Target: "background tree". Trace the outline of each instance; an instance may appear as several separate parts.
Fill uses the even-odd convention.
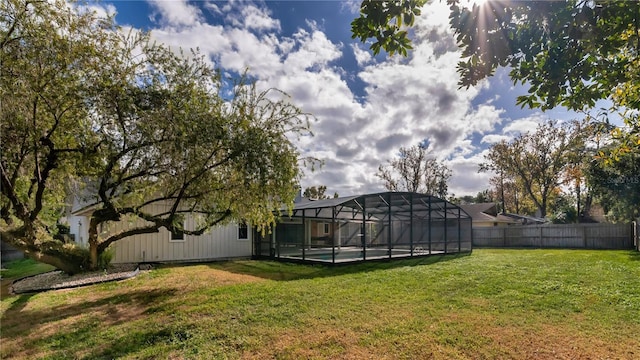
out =
[[[606,216],[609,220],[617,222],[628,222],[636,220],[640,217],[640,154],[630,154],[627,156],[621,157],[619,161],[609,162],[605,162],[602,160],[595,159],[590,162],[587,168],[587,178],[594,195],[600,202],[606,212]],[[609,149],[617,148],[615,143]],[[601,151],[608,151],[607,147]]]
[[[507,178],[515,180],[516,184],[522,185],[527,197],[532,200],[542,217],[546,216],[550,199],[562,182],[562,177],[569,163],[569,156],[584,143],[580,140],[582,136],[575,124],[562,126],[552,120],[538,126],[535,132],[520,135],[509,143],[505,141],[492,145],[485,157],[487,162],[480,165],[480,172],[489,170],[502,174]]]
[[[475,196],[471,195],[466,195],[459,197],[452,197],[451,199],[453,203],[460,204],[472,204],[487,203],[496,202],[496,198],[494,198],[494,193],[489,190],[490,189],[485,189],[485,190],[478,192]]]
[[[0,4],[0,70],[1,170],[0,227],[2,239],[23,250],[30,256],[69,272],[98,267],[98,257],[112,243],[131,235],[157,232],[163,227],[174,232],[197,235],[217,224],[234,219],[248,221],[257,226],[266,226],[275,222],[274,211],[284,203],[292,203],[299,178],[298,153],[288,136],[292,133],[306,133],[308,126],[308,117],[275,90],[261,91],[241,80],[227,82],[197,54],[184,57],[150,41],[147,34],[124,33],[109,19],[100,19],[94,14],[65,1],[40,1],[8,0]],[[84,201],[94,209],[89,224],[89,251],[55,240],[55,222],[65,207],[72,184],[87,184],[79,189]],[[140,225],[116,234],[101,234],[97,229],[123,219]],[[185,229],[182,220],[187,213],[198,215],[196,229]],[[163,204],[165,211],[150,212],[151,205]]]
[[[623,156],[640,151],[640,58],[640,1],[589,1],[579,0],[557,1],[487,1],[478,5],[462,0],[446,0],[450,7],[450,24],[456,35],[457,44],[461,47],[463,60],[459,63],[460,85],[468,87],[493,74],[498,67],[509,67],[511,80],[529,85],[528,94],[518,97],[517,103],[523,106],[546,109],[561,106],[575,110],[587,110],[593,108],[597,100],[607,98],[613,100],[613,107],[603,114],[606,121],[609,114],[618,113],[626,125],[614,132],[618,146],[609,150],[610,160],[616,160]],[[360,17],[352,21],[352,35],[364,41],[374,39],[371,47],[376,54],[381,48],[391,53],[405,54],[412,47],[406,31],[427,1],[394,0],[385,1],[364,0],[361,6]]]
[[[331,198],[331,197],[325,194],[327,187],[324,185],[317,186],[319,187],[313,186],[309,187],[304,190],[303,195],[305,198],[312,199],[318,199],[318,200]],[[334,192],[334,193],[332,197],[334,198],[338,198],[339,196],[337,192]]]
[[[533,202],[526,194],[522,181],[520,181],[515,177],[507,177],[503,174],[492,177],[489,181],[492,187],[492,193],[495,199],[495,201],[500,203],[500,212],[528,215],[534,216],[537,208]]]
[[[577,208],[575,202],[575,198],[564,193],[559,195],[553,199],[552,210],[549,217],[552,223],[559,224],[563,224],[574,223],[579,222]]]
[[[427,149],[421,146],[413,146],[409,148],[401,147],[397,158],[389,161],[386,165],[380,165],[376,175],[384,181],[386,189],[392,191],[404,191],[422,193],[439,197],[445,199],[448,191],[448,186],[447,182],[451,176],[451,171],[445,164],[430,156]]]

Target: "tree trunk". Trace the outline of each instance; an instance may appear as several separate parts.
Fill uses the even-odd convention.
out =
[[[577,207],[577,211],[576,222],[579,223],[581,222],[581,189],[579,181],[577,181],[576,184],[576,189]]]
[[[98,248],[97,244],[91,243],[89,244],[90,256],[90,270],[97,270],[98,268],[98,260],[99,256],[98,252]]]
[[[73,274],[81,272],[86,269],[86,250],[75,247],[69,247],[60,241],[56,240],[51,237],[47,238],[49,234],[44,231],[44,228],[39,228],[36,226],[24,227],[8,231],[2,231],[0,235],[5,242],[24,252],[26,256],[40,262],[51,265],[69,274]],[[37,243],[34,239],[38,239]]]
[[[99,257],[98,248],[98,233],[97,231],[98,223],[94,216],[92,217],[89,224],[88,235],[88,240],[90,256],[90,270],[98,270],[99,263],[98,262]]]
[[[41,252],[24,251],[26,255],[33,260],[51,265],[64,272],[71,275],[72,274],[80,273],[84,270],[80,264],[69,261],[58,256],[51,255]]]

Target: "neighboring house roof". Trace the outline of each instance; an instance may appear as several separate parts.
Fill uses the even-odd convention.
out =
[[[503,215],[517,220],[523,224],[523,225],[534,224],[542,224],[547,222],[547,220],[543,218],[517,214],[516,214],[507,213]]]
[[[547,222],[547,219],[524,215],[508,213],[498,213],[497,205],[494,203],[481,203],[477,204],[472,204],[460,205],[460,207],[466,211],[472,218],[472,221],[476,223],[481,222],[487,222],[528,225],[529,224],[541,224]]]
[[[480,222],[491,222],[498,223],[517,224],[521,223],[521,221],[505,214],[498,214],[496,203],[480,203],[478,204],[472,204],[460,205],[460,207],[466,211],[471,217],[473,222],[477,223]]]

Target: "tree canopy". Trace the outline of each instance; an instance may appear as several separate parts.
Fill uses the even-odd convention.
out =
[[[606,212],[605,214],[608,219],[612,221],[622,221],[629,222],[637,220],[640,215],[640,153],[622,157],[619,161],[611,162],[604,164],[600,161],[595,160],[588,163],[586,170],[587,178],[594,195],[600,202]]]
[[[294,200],[300,173],[298,165],[299,155],[291,139],[308,131],[308,115],[290,103],[289,98],[276,90],[261,91],[243,79],[226,79],[196,52],[185,55],[150,41],[148,34],[119,29],[110,18],[104,19],[77,4],[64,1],[6,0],[0,6],[0,118],[2,129],[0,223],[2,238],[34,257],[69,272],[96,267],[99,255],[112,243],[130,235],[158,232],[161,227],[197,236],[216,224],[234,219],[246,221],[258,226],[271,225],[276,219],[273,211]],[[63,213],[73,192],[93,208],[89,229],[89,252],[55,239],[55,222]],[[125,219],[141,219],[143,224],[113,235],[98,232],[102,225]],[[198,214],[196,229],[184,229],[181,219],[188,213]],[[166,211],[157,214],[148,210],[152,204],[166,204]]]
[[[320,185],[318,186],[312,186],[305,189],[303,193],[303,196],[309,199],[317,199],[319,200],[324,199],[328,199],[331,197],[330,196],[326,194],[327,188],[325,185]],[[333,196],[332,197],[334,198],[338,198],[339,196],[337,192],[334,192]]]
[[[584,148],[584,137],[580,127],[573,124],[561,126],[552,120],[544,124],[539,125],[535,132],[522,134],[509,142],[504,140],[491,146],[488,153],[485,157],[487,162],[480,165],[480,170],[485,171],[489,170],[499,174],[503,179],[508,179],[510,184],[521,184],[526,196],[534,203],[542,217],[546,216],[550,200],[564,181],[563,175],[569,167],[571,157],[577,149]]]
[[[375,41],[371,44],[370,48],[376,56],[382,48],[391,55],[397,52],[407,57],[407,50],[412,49],[411,42],[406,28],[414,25],[415,17],[421,15],[421,8],[426,2],[426,0],[401,0],[389,1],[363,0],[361,4],[360,16],[352,21],[352,38],[359,38],[363,43],[369,39],[375,38]]]
[[[384,183],[385,188],[390,191],[404,191],[421,193],[436,196],[446,200],[448,189],[447,181],[451,176],[451,171],[443,162],[439,161],[429,154],[428,149],[422,146],[414,146],[407,148],[401,147],[397,158],[391,160],[386,164],[381,164],[376,174]]]

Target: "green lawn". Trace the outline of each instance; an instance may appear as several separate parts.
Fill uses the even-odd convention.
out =
[[[384,359],[488,359],[501,358],[562,359],[593,358],[640,359],[640,253],[628,251],[539,250],[474,250],[471,255],[455,255],[331,268],[260,261],[238,261],[222,263],[162,267],[123,282],[110,283],[83,288],[3,298],[1,304],[1,358],[79,358],[96,359],[127,358],[195,358],[298,359],[303,358]]]
[[[23,258],[25,259],[20,259],[11,261],[5,264],[3,269],[0,269],[0,273],[3,279],[15,279],[50,271],[56,269],[52,266],[47,264],[40,263],[28,258]]]

